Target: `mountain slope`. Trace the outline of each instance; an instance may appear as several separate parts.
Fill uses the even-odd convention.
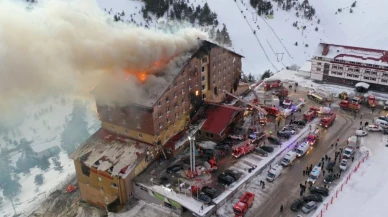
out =
[[[258,75],[269,69],[273,71],[277,71],[293,64],[302,65],[305,61],[310,59],[315,48],[319,42],[323,42],[375,48],[388,49],[388,44],[385,39],[388,33],[383,29],[388,23],[387,15],[384,10],[388,6],[388,2],[380,0],[356,2],[355,7],[351,7],[355,0],[310,0],[309,2],[315,9],[315,14],[310,21],[302,16],[303,10],[296,10],[297,4],[303,4],[303,0],[295,1],[295,5],[288,11],[283,10],[276,1],[271,1],[274,13],[271,19],[264,15],[258,16],[255,9],[250,4],[250,0],[214,0],[208,1],[188,0],[189,4],[196,5],[204,5],[207,1],[212,11],[217,13],[220,25],[226,24],[233,44],[231,49],[244,55],[243,66],[244,72]],[[138,13],[132,17],[138,23],[145,23],[139,12],[143,4],[139,1],[118,0],[113,2],[106,0],[97,0],[102,8],[110,8],[117,12],[125,11],[126,15]],[[343,12],[337,12],[340,7]],[[297,21],[297,27],[292,26]],[[295,16],[298,11],[299,17]],[[294,46],[297,41],[298,46]]]

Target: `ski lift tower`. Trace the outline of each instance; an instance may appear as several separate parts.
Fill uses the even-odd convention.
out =
[[[195,145],[195,138],[194,136],[190,136],[188,137],[190,144],[190,169],[192,174],[194,174],[196,170],[195,165],[195,150],[196,152]]]

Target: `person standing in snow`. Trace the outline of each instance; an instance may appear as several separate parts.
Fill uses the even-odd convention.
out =
[[[280,213],[284,212],[283,211],[283,204],[281,204],[280,209]]]

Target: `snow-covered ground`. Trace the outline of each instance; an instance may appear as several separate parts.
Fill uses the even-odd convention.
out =
[[[319,42],[359,46],[381,49],[388,49],[388,44],[386,40],[387,34],[384,27],[388,24],[388,19],[383,18],[387,16],[385,10],[388,5],[388,1],[381,0],[367,1],[358,1],[351,14],[349,10],[355,0],[312,0],[308,1],[316,9],[316,14],[311,21],[296,15],[296,10],[285,11],[278,7],[277,3],[272,1],[274,13],[272,20],[263,15],[259,18],[247,0],[189,0],[190,4],[197,5],[202,5],[207,1],[212,11],[217,13],[220,26],[225,23],[233,43],[232,49],[245,56],[243,60],[243,70],[254,75],[261,75],[267,68],[275,72],[293,64],[302,65],[309,59]],[[125,19],[131,20],[130,13],[132,17],[138,24],[144,21],[139,11],[143,3],[139,1],[121,0],[97,0],[100,6],[108,11],[112,8],[112,13],[125,11]],[[298,20],[298,29],[292,25]],[[343,12],[337,12],[340,7]],[[307,26],[303,31],[301,26]],[[295,42],[298,42],[298,46],[294,46]],[[319,31],[314,31],[317,26]],[[302,11],[297,11],[302,15]],[[256,34],[252,34],[255,29]]]
[[[45,101],[40,103],[30,104],[25,108],[26,113],[26,117],[23,122],[19,126],[5,134],[0,135],[0,149],[5,148],[12,149],[16,147],[13,143],[9,143],[4,140],[4,137],[8,137],[10,140],[19,142],[23,137],[28,141],[32,141],[31,147],[36,152],[41,152],[48,148],[55,146],[60,146],[60,137],[67,119],[68,121],[73,108],[73,102],[77,97],[66,96],[62,97],[49,98]],[[59,161],[63,168],[62,172],[54,170],[54,165],[50,158],[50,167],[46,172],[36,167],[32,168],[29,174],[18,174],[20,180],[19,182],[22,187],[20,193],[16,195],[14,202],[17,213],[28,214],[38,207],[41,202],[47,198],[52,191],[56,190],[67,182],[73,177],[75,173],[73,161],[67,157],[66,152],[62,151],[59,155]],[[88,127],[89,133],[94,133],[100,125],[95,109],[94,101],[85,100],[87,107],[87,111],[85,119],[88,123]],[[4,198],[3,204],[0,208],[0,216],[12,216],[14,213],[11,203],[8,199]],[[10,153],[12,164],[14,167],[22,152],[18,149]],[[35,182],[35,175],[42,174],[44,178],[43,184],[37,188]]]
[[[344,217],[349,217],[353,216],[362,217],[383,217],[387,216],[386,209],[384,202],[388,193],[388,185],[387,181],[388,177],[387,159],[388,153],[388,147],[385,146],[388,144],[388,136],[382,134],[377,132],[378,133],[372,133],[363,139],[362,143],[365,148],[369,150],[369,156],[366,161],[360,164],[359,169],[351,175],[351,177],[347,184],[344,185],[343,190],[338,193],[338,198],[334,197],[333,204],[329,204],[327,211],[325,207],[321,206],[324,209],[323,216],[328,217],[335,217],[339,216]],[[316,213],[311,216],[320,216],[320,209],[318,209]]]

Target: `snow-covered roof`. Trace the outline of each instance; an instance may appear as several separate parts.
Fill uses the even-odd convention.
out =
[[[367,83],[363,82],[359,82],[354,86],[357,87],[362,87],[366,89],[367,89],[371,86]]]
[[[139,161],[143,159],[148,146],[146,145],[122,136],[116,135],[102,128],[94,134],[80,147],[69,156],[73,159],[78,160],[85,164],[86,166],[95,168],[100,171],[108,171],[113,176],[120,176],[124,178],[133,170]]]
[[[384,66],[388,67],[388,51],[383,50],[355,47],[340,45],[320,43],[315,51],[314,56],[328,58],[338,60],[357,62],[367,64],[375,65]]]
[[[311,61],[306,61],[303,66],[299,68],[299,71],[303,71],[310,72],[311,70]]]

